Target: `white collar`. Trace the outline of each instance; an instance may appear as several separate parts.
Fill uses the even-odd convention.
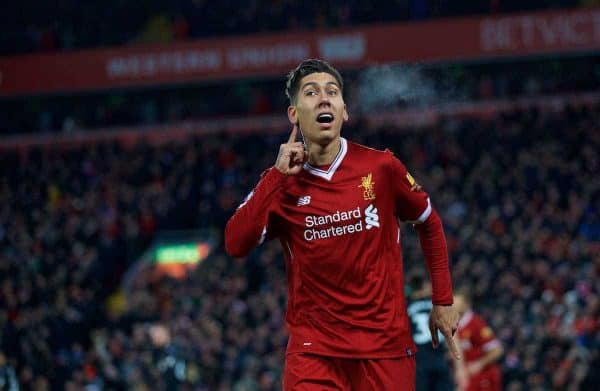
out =
[[[330,181],[337,169],[340,165],[344,158],[347,152],[347,143],[346,138],[340,137],[340,149],[335,158],[333,162],[327,170],[322,170],[315,167],[309,164],[308,162],[304,164],[303,168],[312,174],[320,177]]]

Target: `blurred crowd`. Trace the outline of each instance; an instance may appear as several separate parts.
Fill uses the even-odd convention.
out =
[[[104,300],[119,284],[121,275],[149,244],[157,230],[165,230],[220,226],[231,206],[218,207],[220,199],[215,192],[222,164],[228,164],[225,152],[215,139],[192,146],[155,149],[143,146],[127,152],[112,144],[74,150],[29,151],[25,154],[3,152],[0,157],[0,285],[0,320],[2,351],[16,370],[23,385],[43,388],[49,381],[57,389],[63,389],[63,381],[90,375],[89,348],[93,341],[90,332],[96,325],[110,324],[111,320],[104,310]]]
[[[261,115],[285,112],[288,103],[282,87],[284,74],[279,79],[235,81],[212,84],[186,85],[150,90],[117,90],[61,96],[51,95],[31,97],[0,98],[0,133],[7,134],[42,132],[46,133],[79,131],[100,128],[134,125],[154,125],[188,120]],[[486,101],[526,96],[531,97],[558,94],[597,91],[600,87],[600,56],[589,55],[582,57],[515,61],[510,63],[472,64],[417,65],[400,65],[346,72],[344,76],[347,80],[346,97],[353,112],[369,106],[369,112],[421,105],[431,106],[450,102],[473,101]],[[395,90],[393,100],[388,93],[373,101],[369,100],[391,89]]]
[[[21,389],[110,390],[196,390],[279,391],[287,336],[283,325],[287,289],[283,258],[276,242],[267,243],[243,260],[230,259],[220,248],[184,280],[152,279],[141,273],[127,292],[118,286],[122,274],[161,230],[206,228],[220,230],[263,170],[273,164],[278,146],[286,136],[284,129],[280,135],[217,135],[159,146],[139,145],[131,149],[111,144],[60,150],[30,150],[0,155],[0,306],[0,378],[6,384],[20,384]],[[389,147],[403,160],[420,183],[428,190],[445,223],[455,286],[467,286],[474,296],[474,308],[489,321],[506,348],[501,363],[507,390],[589,389],[600,382],[596,369],[600,363],[600,107],[571,107],[562,112],[540,112],[536,108],[500,114],[490,119],[442,119],[434,128],[401,130],[394,127],[373,128],[361,121],[342,130],[347,138],[378,148]],[[414,229],[403,226],[405,265],[407,272],[424,266]]]
[[[461,1],[435,0],[389,0],[375,3],[356,0],[317,1],[273,0],[265,1],[251,0],[243,3],[233,2],[214,2],[203,0],[181,0],[166,2],[155,0],[145,1],[141,7],[137,2],[120,0],[82,2],[75,0],[64,0],[53,2],[41,2],[33,0],[26,0],[19,2],[6,4],[5,9],[0,15],[4,33],[0,36],[0,54],[24,53],[126,45],[140,43],[162,43],[201,37],[219,36],[274,31],[296,30],[339,27],[381,22],[415,20],[455,16],[489,14],[553,8],[563,8],[598,4],[598,0],[531,0],[526,2],[514,0]]]
[[[474,309],[490,322],[505,347],[506,352],[502,362],[505,390],[592,389],[599,380],[596,369],[600,362],[600,179],[597,174],[600,164],[600,115],[597,107],[571,108],[558,115],[545,114],[533,109],[523,112],[506,113],[492,121],[447,123],[448,132],[420,133],[416,140],[399,139],[389,132],[375,134],[375,145],[385,145],[395,138],[395,149],[418,174],[432,195],[433,201],[442,213],[452,260],[453,284],[468,287],[474,298]],[[408,268],[417,263],[418,248],[414,240],[409,243],[414,247],[406,252]]]

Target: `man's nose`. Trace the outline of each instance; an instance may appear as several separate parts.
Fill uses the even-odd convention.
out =
[[[330,105],[330,98],[328,94],[324,93],[323,93],[319,95],[320,97],[319,101],[319,105],[324,105],[322,104]]]

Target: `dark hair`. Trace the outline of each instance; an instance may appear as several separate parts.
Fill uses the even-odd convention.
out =
[[[285,92],[291,104],[295,103],[297,94],[300,87],[300,82],[304,77],[313,73],[329,73],[334,77],[339,85],[340,90],[343,92],[343,81],[342,77],[338,71],[326,61],[318,59],[308,59],[303,61],[293,70],[288,73]]]

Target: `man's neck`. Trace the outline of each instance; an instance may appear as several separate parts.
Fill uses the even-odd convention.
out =
[[[327,165],[331,164],[339,152],[341,148],[341,136],[336,138],[327,144],[323,145],[315,143],[310,143],[308,146],[308,162],[313,166],[320,166]]]

